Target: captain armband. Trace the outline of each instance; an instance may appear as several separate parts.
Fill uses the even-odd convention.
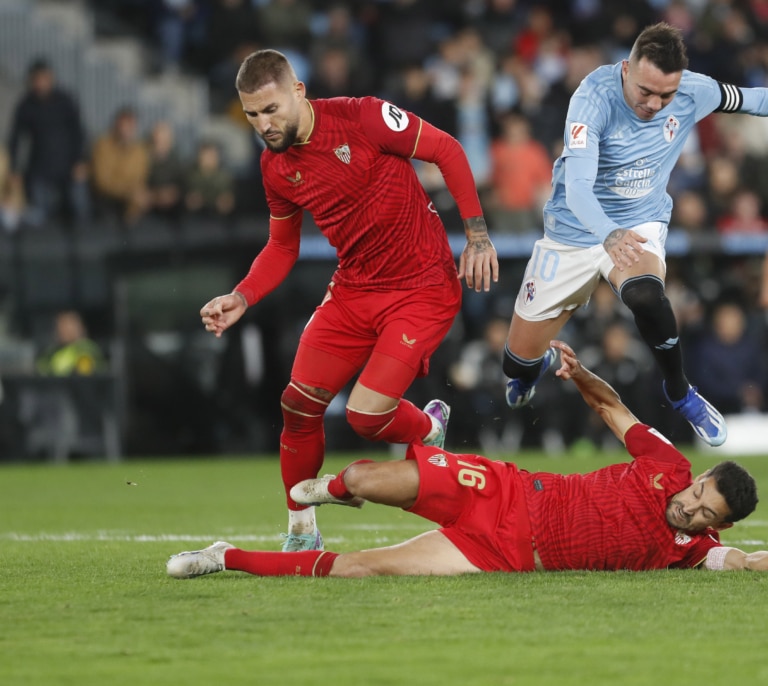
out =
[[[721,100],[719,106],[713,111],[731,113],[740,111],[743,103],[743,95],[739,87],[729,84],[718,82],[721,95]]]
[[[724,569],[726,556],[731,550],[735,550],[735,548],[723,546],[719,546],[709,549],[704,565],[705,568],[712,571],[720,571]]]

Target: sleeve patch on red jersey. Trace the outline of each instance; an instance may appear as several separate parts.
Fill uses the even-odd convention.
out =
[[[390,103],[386,101],[382,103],[381,111],[384,122],[389,129],[396,132],[400,132],[406,130],[409,123],[409,119],[407,113]]]

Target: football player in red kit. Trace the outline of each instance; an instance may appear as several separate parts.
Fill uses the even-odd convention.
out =
[[[556,375],[573,381],[586,402],[601,416],[634,457],[633,462],[611,465],[587,474],[531,473],[509,462],[491,460],[477,455],[458,455],[416,443],[409,446],[406,460],[377,463],[353,463],[335,477],[331,475],[298,483],[291,492],[297,502],[348,504],[365,500],[400,507],[436,523],[441,527],[394,546],[341,554],[324,551],[304,551],[289,555],[242,550],[220,540],[202,551],[183,552],[168,559],[167,572],[175,578],[188,578],[227,569],[265,576],[293,575],[355,577],[374,575],[448,575],[464,573],[575,570],[642,570],[702,567],[711,570],[747,569],[768,572],[768,551],[746,552],[720,543],[718,533],[753,512],[758,501],[755,480],[735,462],[722,462],[693,479],[690,462],[662,435],[638,421],[608,384],[582,366],[569,346],[559,340],[551,344],[561,352],[562,364]]]
[[[245,58],[235,84],[246,116],[266,146],[261,158],[264,187],[270,211],[270,239],[232,293],[214,298],[200,309],[205,328],[218,336],[240,319],[248,307],[262,299],[285,279],[298,257],[303,210],[307,210],[337,253],[339,263],[324,297],[301,335],[289,382],[280,399],[284,422],[280,442],[281,473],[286,493],[299,481],[317,476],[324,460],[324,414],[333,397],[360,371],[345,408],[349,424],[361,437],[401,444],[421,440],[424,444],[442,447],[449,410],[447,404],[435,399],[423,411],[401,397],[416,377],[427,374],[430,357],[450,329],[461,303],[461,278],[473,289],[487,291],[498,278],[498,261],[485,224],[474,180],[465,154],[457,140],[414,115],[376,97],[310,100],[286,57],[275,50],[260,50]],[[412,158],[437,164],[462,217],[467,240],[457,271],[444,226],[413,168]],[[323,549],[313,509],[296,503],[288,495],[289,527],[283,551]]]

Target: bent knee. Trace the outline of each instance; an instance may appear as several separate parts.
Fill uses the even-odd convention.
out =
[[[314,428],[318,424],[322,424],[324,415],[330,401],[320,397],[315,392],[321,389],[310,389],[291,381],[281,394],[281,407],[286,429],[291,430],[298,430]]]
[[[372,413],[364,412],[346,407],[346,414],[347,420],[350,426],[358,435],[369,440],[378,440],[381,433],[391,424],[394,419],[397,407],[382,413]]]

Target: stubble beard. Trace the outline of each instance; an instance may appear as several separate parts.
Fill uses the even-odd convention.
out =
[[[264,142],[268,149],[274,153],[282,153],[288,150],[296,142],[298,135],[298,123],[287,125],[281,139],[277,142],[272,142],[265,138],[263,138]]]

